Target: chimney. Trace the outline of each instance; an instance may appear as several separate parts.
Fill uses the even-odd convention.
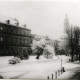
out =
[[[26,24],[22,25],[25,27],[23,28],[26,28]]]
[[[17,25],[15,26],[19,26],[19,22],[14,23]]]
[[[17,27],[18,25],[19,27],[19,23],[18,19],[14,18],[13,20],[17,22],[15,23]]]
[[[10,20],[6,20],[6,23],[9,24],[10,24]]]

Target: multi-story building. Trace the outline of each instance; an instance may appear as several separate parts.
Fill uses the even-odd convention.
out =
[[[26,28],[27,27],[20,27],[18,22],[17,21],[16,25],[14,25],[10,24],[10,20],[7,20],[6,23],[2,22],[0,22],[0,56],[7,56],[11,55],[15,56],[19,54],[25,54],[23,53],[29,54],[29,50],[31,49],[30,44],[32,41],[31,37],[32,39],[31,30]]]

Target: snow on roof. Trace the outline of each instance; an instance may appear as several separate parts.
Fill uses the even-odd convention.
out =
[[[19,20],[15,18],[11,18],[3,16],[0,15],[0,22],[3,23],[8,23],[5,21],[10,20],[10,25],[13,25],[19,27],[26,28],[26,24],[22,24]],[[19,23],[19,26],[18,26],[15,24]]]

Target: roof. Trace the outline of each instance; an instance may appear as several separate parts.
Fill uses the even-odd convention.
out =
[[[0,22],[0,24],[11,26],[17,27],[18,28],[25,29],[30,31],[31,29],[26,28],[19,26],[14,25],[12,24],[8,24],[4,22]]]

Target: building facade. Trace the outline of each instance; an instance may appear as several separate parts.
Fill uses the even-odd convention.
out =
[[[6,20],[8,21],[6,23],[0,22],[0,56],[15,56],[19,54],[26,54],[24,53],[29,54],[30,54],[29,51],[30,49],[31,51],[31,46],[30,45],[32,41],[31,37],[32,39],[31,30],[26,28],[27,27],[22,28],[24,27],[19,27],[19,23],[18,23],[15,25],[10,24],[10,20]]]

